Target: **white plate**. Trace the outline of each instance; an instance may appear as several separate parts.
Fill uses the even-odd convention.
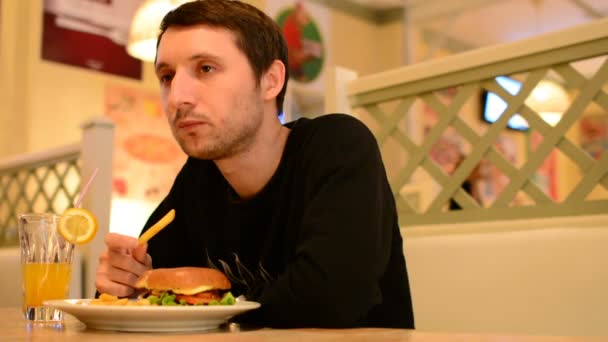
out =
[[[235,315],[260,307],[259,302],[241,301],[233,305],[193,306],[121,306],[89,305],[90,299],[68,299],[66,300],[54,300],[44,301],[45,305],[61,310],[74,316],[90,328],[105,330],[136,331],[142,332],[161,331],[196,331],[214,329]]]

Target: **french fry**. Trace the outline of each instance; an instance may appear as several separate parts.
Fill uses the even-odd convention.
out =
[[[120,306],[148,306],[152,304],[146,299],[129,300],[128,298],[119,298],[115,296],[103,293],[102,293],[99,298],[93,299],[88,303],[91,305],[97,305]]]
[[[115,301],[119,299],[117,296],[112,295],[104,293],[102,293],[99,298],[102,301]]]
[[[171,209],[168,213],[149,229],[143,234],[139,238],[139,244],[143,244],[147,242],[170,223],[172,222],[175,216],[175,210]]]

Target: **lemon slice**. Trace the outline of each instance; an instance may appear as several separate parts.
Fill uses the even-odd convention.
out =
[[[58,230],[65,240],[74,244],[84,244],[90,242],[95,236],[97,232],[98,226],[97,220],[91,212],[85,209],[79,208],[69,208],[64,212],[59,221]]]

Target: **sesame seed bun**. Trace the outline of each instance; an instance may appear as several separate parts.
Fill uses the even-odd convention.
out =
[[[146,271],[138,280],[136,283],[137,288],[162,291],[171,291],[176,294],[193,295],[201,292],[213,290],[229,290],[231,286],[230,282],[224,274],[217,270],[209,268],[193,267],[180,267],[178,268],[161,268]]]

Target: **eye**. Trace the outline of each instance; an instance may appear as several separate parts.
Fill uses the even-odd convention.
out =
[[[215,67],[208,65],[202,65],[200,68],[200,70],[204,73],[209,73],[215,70]]]
[[[163,74],[160,74],[158,78],[160,83],[162,84],[166,84],[170,83],[173,77],[173,74],[171,73],[167,73]]]

